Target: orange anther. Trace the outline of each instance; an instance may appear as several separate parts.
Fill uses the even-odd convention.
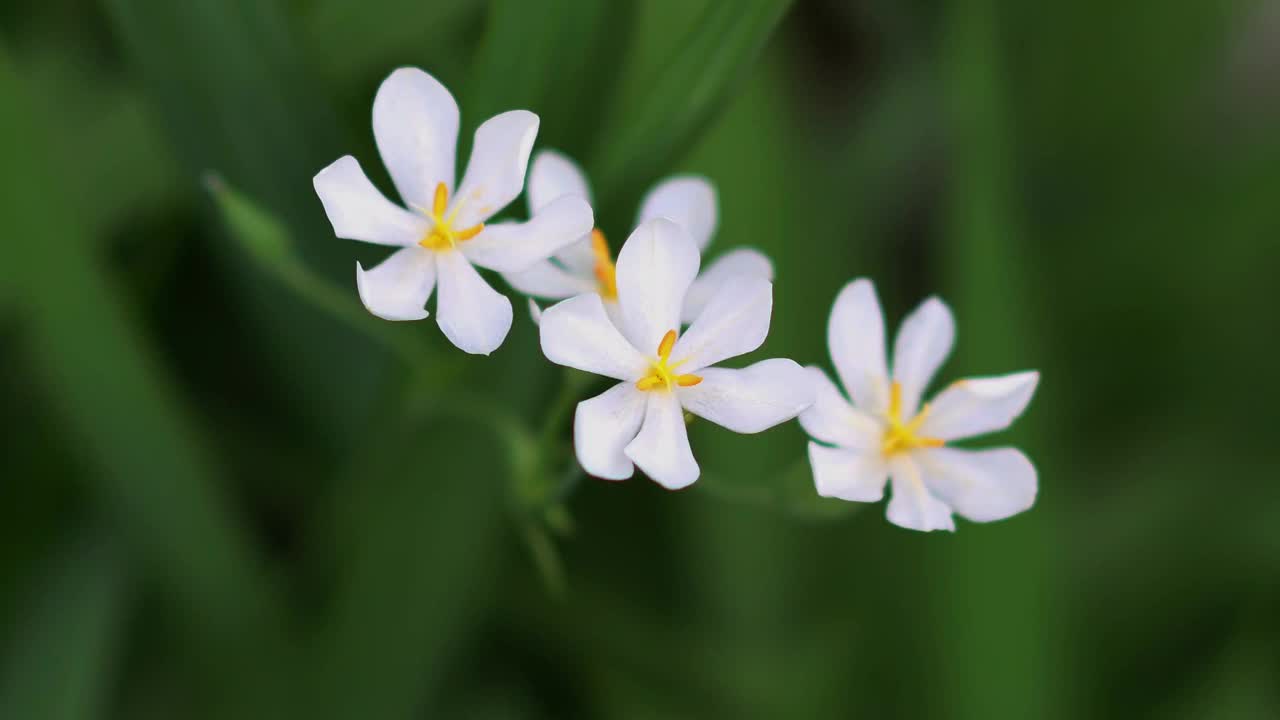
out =
[[[603,233],[598,229],[592,229],[591,240],[592,251],[595,259],[594,272],[602,297],[611,300],[616,299],[617,295],[616,274],[616,268],[612,260],[607,242]]]

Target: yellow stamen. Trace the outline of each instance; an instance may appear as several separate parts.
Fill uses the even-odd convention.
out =
[[[675,330],[669,330],[662,339],[658,348],[658,355],[664,362],[669,359],[671,353],[678,335]]]
[[[447,208],[448,196],[448,190],[447,185],[443,182],[439,182],[435,189],[432,212],[433,217],[442,217]]]
[[[703,380],[700,376],[689,374],[677,374],[676,371],[686,360],[670,363],[670,356],[677,338],[676,330],[669,330],[662,339],[659,345],[656,359],[652,361],[649,374],[637,381],[635,386],[642,391],[648,391],[661,388],[669,390],[676,386],[685,387],[691,387],[698,384]]]
[[[453,233],[457,242],[460,242],[468,240],[474,237],[484,230],[484,223],[482,223]]]
[[[594,273],[598,283],[601,296],[608,300],[617,300],[616,270],[605,236],[599,229],[593,229],[591,237],[592,250],[595,257]]]
[[[930,408],[926,403],[910,422],[902,422],[902,390],[900,382],[894,381],[890,389],[890,402],[887,414],[888,426],[885,431],[882,443],[882,453],[887,456],[917,448],[931,448],[944,446],[946,441],[936,438],[922,437],[916,434],[927,418]]]
[[[483,223],[460,230],[453,229],[452,222],[457,212],[457,208],[446,217],[445,213],[448,208],[449,191],[445,183],[439,182],[435,189],[431,211],[429,217],[432,222],[432,227],[418,244],[425,248],[438,251],[452,249],[456,244],[470,239],[481,233],[485,227]]]
[[[644,377],[636,383],[637,388],[642,391],[648,391],[654,389],[659,386],[665,384],[661,377],[654,375]]]

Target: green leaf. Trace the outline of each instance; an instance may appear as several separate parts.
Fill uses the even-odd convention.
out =
[[[516,108],[540,109],[541,101],[552,80],[548,71],[553,61],[559,41],[552,29],[572,12],[571,3],[561,0],[554,0],[544,3],[531,3],[518,0],[489,0],[483,34],[471,70],[467,93],[461,101],[473,127],[496,113]]]
[[[160,0],[102,0],[117,37],[140,76],[194,191],[201,175],[213,168],[280,216],[301,238],[315,239],[299,246],[299,252],[319,276],[351,283],[355,247],[334,239],[312,187],[312,175],[347,150],[339,140],[336,119],[311,85],[312,76],[301,63],[278,3],[253,0],[192,0],[176,3]],[[324,447],[336,450],[358,438],[384,359],[353,341],[351,333],[323,316],[312,315],[274,284],[255,282],[232,257],[225,258],[229,285],[239,293],[250,310],[241,314],[264,339],[269,380],[287,390],[299,413],[326,435]],[[341,376],[352,393],[318,393],[313,390]]]
[[[179,4],[156,0],[102,0],[118,38],[143,79],[173,142],[188,168],[198,172],[215,166],[232,181],[292,220],[316,215],[317,209],[310,186],[310,177],[327,161],[337,144],[337,127],[330,111],[322,104],[297,56],[277,3],[252,0],[191,0]]]
[[[775,511],[797,520],[817,522],[844,519],[864,505],[819,496],[814,489],[812,472],[807,458],[801,458],[783,470],[757,478],[732,477],[705,471],[695,487],[710,497],[726,502],[758,507]]]
[[[313,272],[293,252],[295,244],[288,231],[279,220],[230,187],[216,175],[208,175],[205,182],[221,212],[230,234],[258,267],[315,309],[359,331],[396,354],[411,368],[448,365],[431,346],[409,328],[397,327],[372,316],[361,307],[355,293],[339,288]]]
[[[390,68],[400,64],[431,61],[443,63],[455,55],[465,57],[466,42],[472,34],[468,26],[484,5],[478,0],[364,0],[358,3],[347,0],[318,0],[311,4],[301,22],[317,69],[333,83],[346,85],[367,75],[385,76]],[[434,65],[428,70],[439,77],[441,69]]]
[[[607,130],[600,135],[601,144],[591,162],[592,178],[599,188],[606,206],[616,198],[631,198],[669,168],[688,149],[724,107],[790,5],[792,0],[718,0],[709,6],[680,43],[662,70],[625,97],[616,99]]]
[[[77,213],[83,217],[82,225],[96,234],[95,240],[105,240],[124,221],[142,212],[154,212],[180,200],[182,186],[175,157],[157,128],[154,116],[138,89],[104,72],[96,64],[97,56],[82,43],[60,42],[39,55],[27,58],[20,64],[27,85],[43,89],[38,101],[44,117],[51,119],[50,136],[58,138],[59,161],[77,168],[65,193],[76,198]]]
[[[534,3],[523,0],[490,0],[485,29],[474,62],[463,109],[475,125],[496,113],[516,108],[529,108],[540,115],[539,145],[556,147],[578,157],[587,150],[590,138],[599,130],[600,119],[596,111],[602,96],[606,96],[621,65],[616,59],[625,55],[625,42],[620,42],[615,27],[627,27],[635,6],[634,0],[549,0]]]
[[[18,81],[0,50],[0,138],[6,163],[0,182],[0,211],[18,242],[0,244],[0,266],[23,268],[13,279],[25,314],[21,323],[44,375],[40,379],[89,467],[83,476],[91,494],[107,508],[146,565],[173,593],[192,628],[200,650],[229,662],[245,637],[268,638],[278,626],[277,607],[261,563],[231,509],[192,418],[187,415],[149,337],[137,326],[97,259],[76,214],[66,212],[61,200],[61,182],[48,162],[50,145],[43,122],[32,114]]]
[[[522,529],[523,538],[531,559],[548,593],[557,598],[562,598],[567,590],[567,582],[563,560],[554,539],[544,526],[531,522],[525,524]]]
[[[375,440],[353,462],[332,503],[335,599],[322,639],[323,655],[313,717],[411,717],[436,693],[456,643],[484,607],[502,511],[504,487],[501,454],[493,451],[494,435],[477,423],[432,414],[424,417],[391,416],[379,426]]]
[[[19,623],[0,672],[0,717],[51,720],[87,720],[107,717],[111,690],[127,608],[125,572],[114,548],[94,533],[56,555],[33,582]]]
[[[278,267],[294,261],[292,240],[283,224],[264,210],[256,206],[241,194],[233,190],[217,175],[209,174],[206,178],[206,185],[222,212],[231,234],[258,264],[267,267]]]
[[[1018,365],[1018,352],[1037,346],[1032,312],[1034,292],[1021,261],[1022,222],[1017,209],[1015,153],[1011,141],[1007,73],[1000,41],[1001,13],[995,0],[953,0],[948,10],[944,42],[948,115],[953,169],[947,211],[946,283],[958,317],[958,359],[963,373],[987,373]],[[976,719],[1002,716],[1077,717],[1055,669],[1062,647],[1054,643],[1066,634],[1052,624],[1059,614],[1047,609],[1069,590],[1058,586],[1051,568],[1051,507],[1043,505],[989,533],[978,527],[961,527],[937,571],[937,636],[947,638],[941,649],[951,717]],[[1034,415],[1018,422],[1017,435],[1027,438]],[[1002,677],[999,687],[989,682],[990,677]]]

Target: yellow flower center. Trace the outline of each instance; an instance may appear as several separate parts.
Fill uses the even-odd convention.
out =
[[[448,207],[448,187],[441,181],[436,187],[433,200],[433,204],[429,217],[432,222],[432,227],[418,244],[427,249],[438,251],[452,249],[459,243],[473,238],[485,228],[483,223],[456,231],[452,226],[460,205],[447,215],[445,214]]]
[[[926,403],[917,415],[908,422],[902,421],[902,391],[900,382],[894,381],[891,386],[890,404],[886,418],[888,423],[882,442],[882,452],[886,457],[901,452],[923,447],[927,448],[943,446],[946,442],[942,439],[918,436],[917,432],[927,418],[930,408]]]
[[[687,387],[699,384],[702,380],[700,376],[689,374],[677,374],[678,367],[687,361],[683,360],[674,363],[670,363],[670,356],[677,337],[676,329],[667,331],[659,346],[656,359],[652,361],[649,374],[637,381],[636,386],[640,391],[648,391],[663,388],[670,391],[674,386]]]
[[[591,237],[592,250],[595,258],[594,272],[599,288],[600,295],[607,300],[617,300],[616,269],[605,236],[599,229],[593,229]]]

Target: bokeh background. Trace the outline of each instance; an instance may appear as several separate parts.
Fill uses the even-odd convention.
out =
[[[1273,1],[897,0],[4,0],[0,23],[0,718],[1280,718],[1280,453],[1276,439],[1277,272],[1280,265],[1280,6]],[[1024,446],[1041,470],[1037,507],[1009,521],[925,535],[888,525],[883,509],[816,500],[801,460],[805,440],[794,424],[750,438],[694,423],[694,446],[707,475],[692,490],[669,494],[641,477],[617,485],[575,477],[565,404],[595,388],[543,361],[520,303],[509,341],[489,359],[462,356],[428,323],[395,326],[368,318],[353,292],[353,260],[377,260],[378,249],[333,239],[309,178],[349,151],[386,187],[368,121],[375,87],[398,64],[423,66],[451,87],[463,110],[463,159],[472,128],[497,111],[527,106],[543,116],[539,146],[565,150],[591,170],[600,225],[616,244],[626,237],[642,190],[669,172],[702,172],[719,186],[722,222],[711,253],[744,244],[766,249],[777,265],[773,332],[761,355],[825,363],[825,319],[838,288],[857,275],[874,277],[892,323],[935,291],[955,308],[960,328],[946,377],[1040,368],[1042,388],[1016,430],[991,441]]]

